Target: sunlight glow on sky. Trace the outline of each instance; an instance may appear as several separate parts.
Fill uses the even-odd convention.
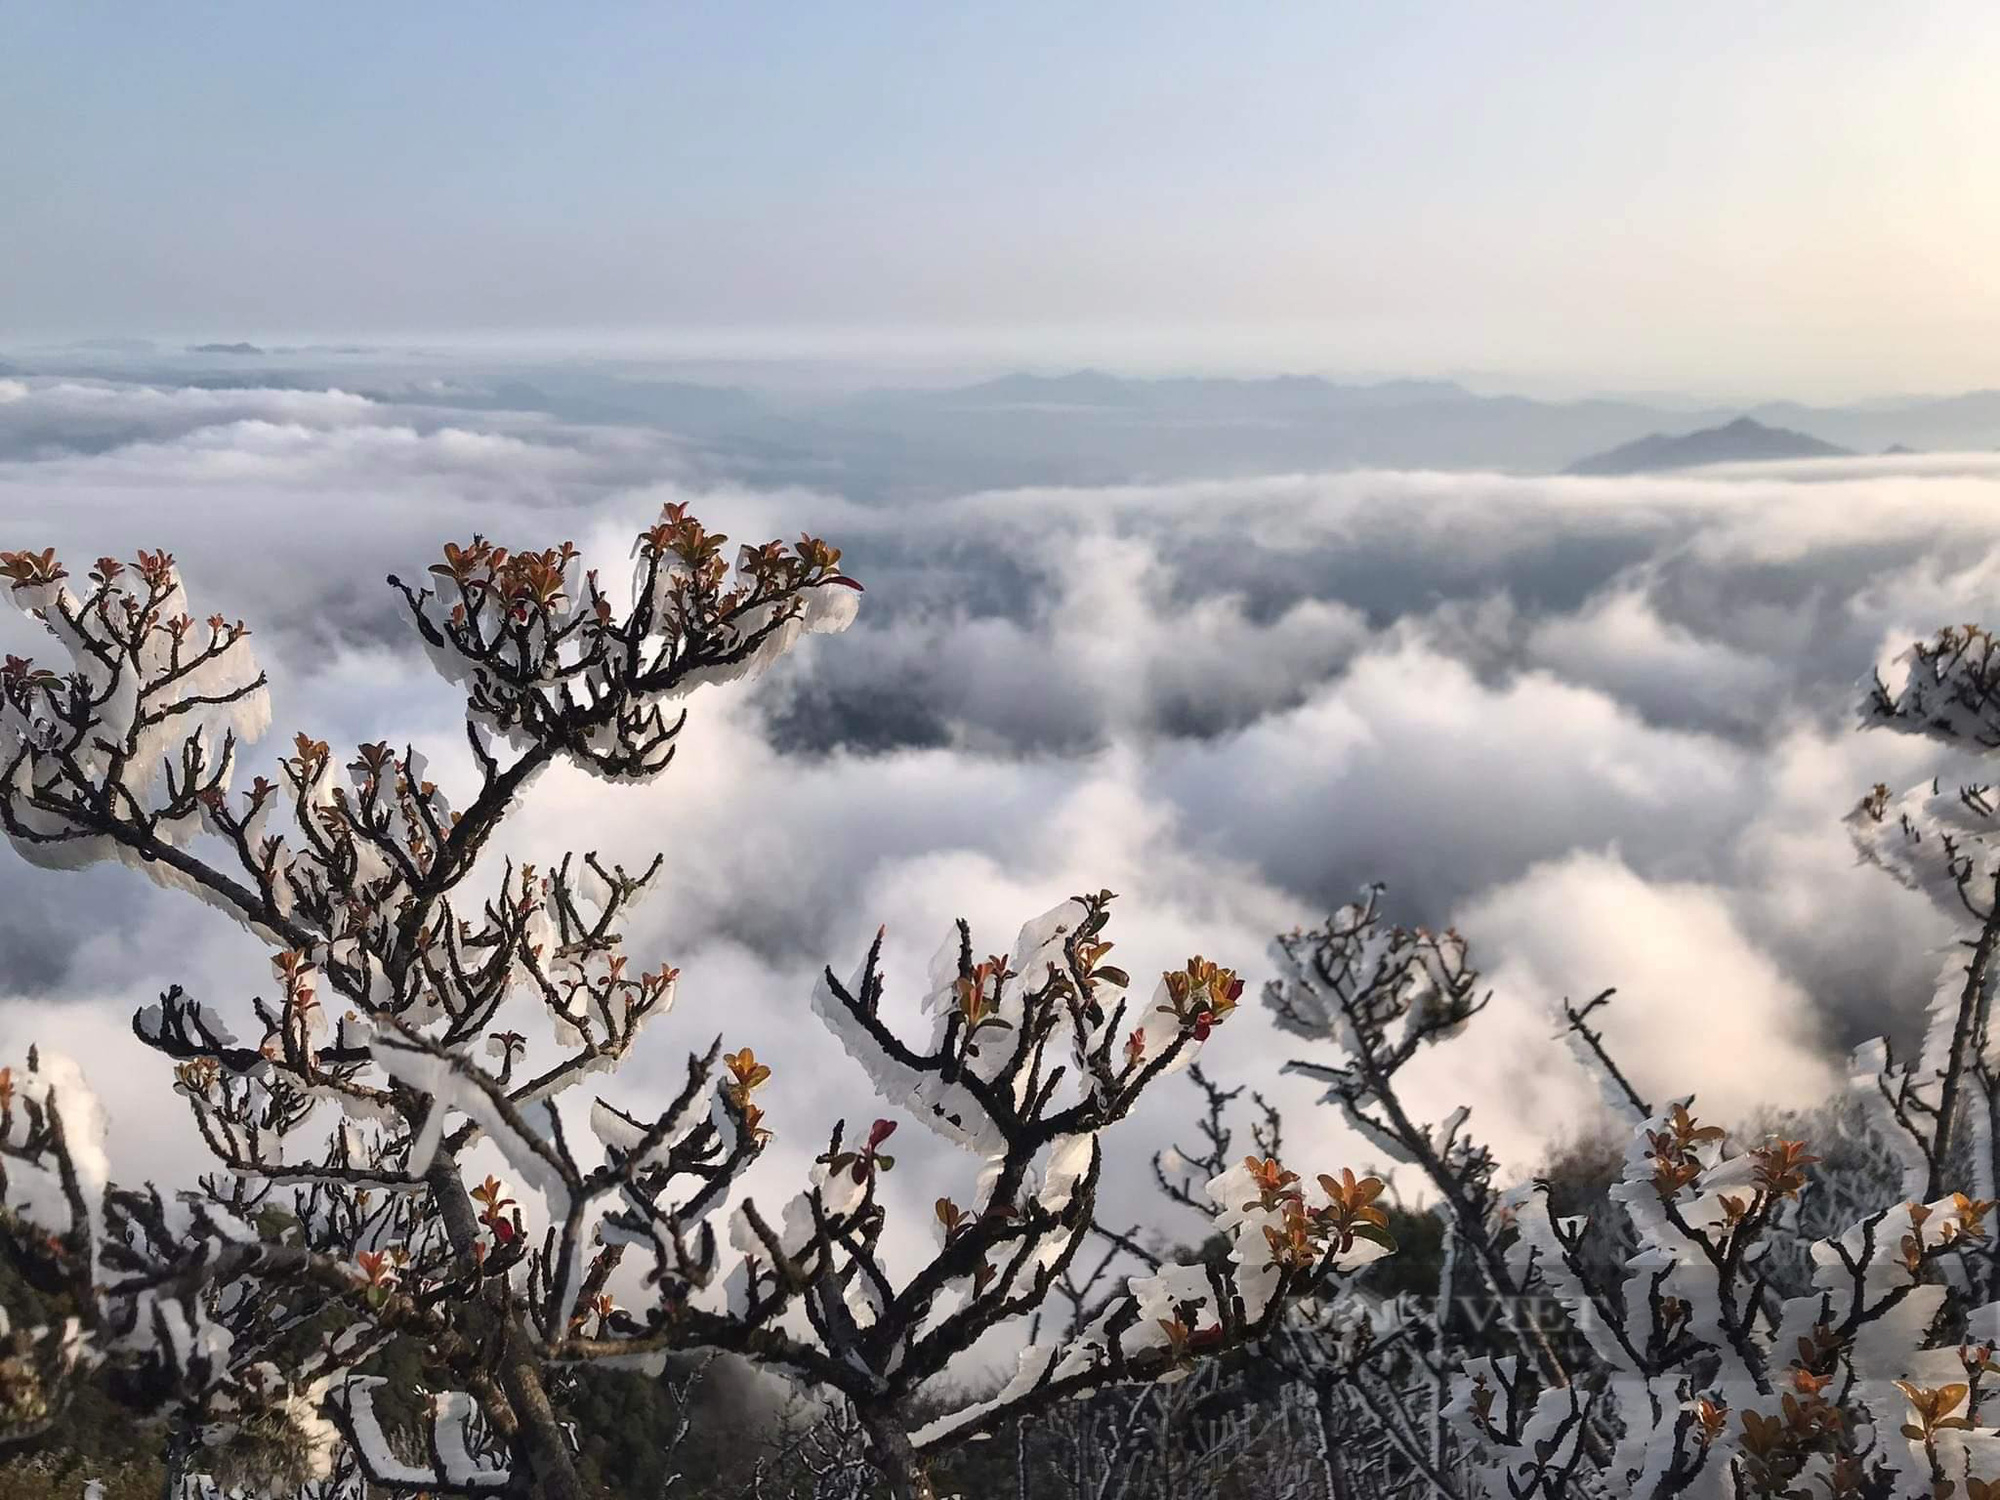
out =
[[[994,358],[1136,367],[1284,367],[1346,373],[1484,373],[1528,383],[1828,396],[2000,384],[1999,12],[1984,4],[1127,5],[768,4],[550,7],[0,6],[1,338],[376,339],[483,337],[635,344],[943,348]]]

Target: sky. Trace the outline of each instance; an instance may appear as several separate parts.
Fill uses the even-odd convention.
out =
[[[1999,117],[2000,15],[1984,4],[1372,5],[1005,5],[178,6],[0,4],[1,339],[462,340],[787,354],[805,350],[1047,365],[1481,375],[1518,386],[1829,398],[2000,385],[2000,176],[1989,168]]]

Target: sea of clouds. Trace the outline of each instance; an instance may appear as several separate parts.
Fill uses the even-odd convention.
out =
[[[965,494],[918,504],[741,484],[703,450],[655,430],[425,408],[332,391],[168,389],[101,380],[0,379],[0,546],[56,546],[75,564],[147,545],[176,553],[197,605],[251,622],[277,687],[274,760],[295,729],[341,744],[390,737],[463,767],[455,700],[413,649],[383,575],[420,572],[446,538],[544,546],[571,537],[607,572],[624,568],[633,532],[675,498],[736,539],[823,534],[869,588],[852,632],[813,642],[755,688],[700,692],[670,774],[642,791],[558,773],[538,784],[505,843],[537,861],[579,845],[636,863],[663,848],[666,878],[630,931],[635,958],[682,968],[681,1002],[607,1093],[636,1110],[715,1034],[770,1061],[777,1146],[754,1183],[761,1196],[791,1192],[834,1120],[889,1112],[810,1019],[806,997],[822,963],[847,973],[886,922],[891,1005],[913,1008],[931,953],[964,915],[982,951],[1008,951],[1017,926],[1073,892],[1118,891],[1113,937],[1138,982],[1198,951],[1265,978],[1267,939],[1383,880],[1398,913],[1468,933],[1495,998],[1470,1037],[1424,1061],[1411,1091],[1422,1114],[1473,1104],[1473,1127],[1522,1172],[1592,1119],[1596,1089],[1554,1040],[1551,1005],[1617,985],[1607,1039],[1650,1097],[1690,1094],[1723,1119],[1817,1100],[1841,1085],[1844,1048],[1873,1033],[1911,1034],[1950,934],[1919,900],[1857,864],[1840,822],[1873,782],[1903,785],[1948,768],[1930,746],[1854,728],[1855,682],[1888,652],[1945,622],[1983,618],[2000,582],[2000,455],[1909,456],[1609,479],[1370,471]],[[270,973],[250,938],[121,868],[49,875],[0,850],[0,1055],[38,1039],[80,1055],[109,1100],[124,1173],[185,1181],[202,1163],[158,1060],[131,1039],[125,1018],[171,981],[239,1016]],[[1308,1053],[1251,1008],[1217,1033],[1206,1062],[1283,1103],[1296,1165],[1364,1164],[1366,1152],[1280,1063]],[[1147,1217],[1146,1150],[1189,1129],[1193,1090],[1167,1085],[1125,1137],[1112,1212]],[[936,1194],[970,1195],[973,1165],[917,1150],[890,1183],[918,1234]],[[27,622],[8,619],[0,647],[47,651]]]

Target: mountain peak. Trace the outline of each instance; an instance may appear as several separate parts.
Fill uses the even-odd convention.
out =
[[[1849,456],[1851,451],[1797,431],[1765,425],[1747,416],[1740,416],[1724,425],[1676,435],[1655,433],[1575,462],[1565,472],[1578,475],[1617,475],[1703,466],[1716,463],[1766,461],[1797,458]]]

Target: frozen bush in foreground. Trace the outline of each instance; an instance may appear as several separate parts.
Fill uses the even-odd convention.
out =
[[[239,1009],[170,989],[133,1019],[138,1038],[164,1055],[217,1169],[199,1182],[130,1190],[111,1185],[95,1101],[69,1065],[39,1056],[0,1080],[6,1248],[68,1320],[14,1334],[27,1370],[1,1436],[28,1437],[81,1366],[108,1363],[125,1398],[164,1415],[173,1472],[198,1473],[247,1444],[275,1491],[581,1495],[553,1375],[591,1361],[654,1366],[676,1349],[723,1349],[838,1394],[894,1494],[929,1496],[928,1454],[1000,1422],[1112,1382],[1160,1380],[1275,1330],[1289,1301],[1389,1249],[1371,1183],[1346,1174],[1306,1183],[1273,1160],[1217,1172],[1202,1191],[1229,1254],[1131,1276],[1065,1339],[1033,1343],[993,1399],[933,1416],[938,1379],[987,1331],[1031,1318],[1067,1268],[1091,1222],[1107,1133],[1157,1080],[1187,1065],[1239,1002],[1237,975],[1198,957],[1139,991],[1106,959],[1111,895],[1087,893],[1026,924],[1008,955],[981,956],[961,924],[924,984],[927,1034],[910,1040],[883,1019],[879,936],[850,979],[825,974],[811,1006],[888,1102],[873,1124],[834,1123],[809,1181],[776,1213],[763,1212],[742,1181],[776,1129],[802,1129],[775,1102],[783,1085],[749,1047],[694,1053],[672,1099],[565,1106],[579,1086],[609,1087],[644,1028],[674,1005],[678,972],[629,959],[620,928],[662,863],[633,871],[586,853],[494,867],[488,841],[539,772],[560,760],[612,782],[648,783],[670,764],[692,690],[762,672],[804,633],[845,628],[860,589],[816,538],[739,549],[673,504],[636,541],[630,594],[617,600],[568,544],[542,551],[450,544],[421,588],[392,579],[435,666],[463,691],[474,784],[454,799],[412,747],[376,742],[348,754],[301,732],[268,776],[243,777],[238,762],[268,726],[267,685],[242,622],[195,615],[170,555],[101,560],[78,582],[52,552],[0,552],[5,589],[67,653],[59,670],[10,656],[0,677],[0,827],[25,858],[57,869],[116,859],[233,917],[271,949],[264,990]],[[905,1117],[967,1154],[964,1194],[935,1203],[935,1247],[912,1275],[881,1255],[890,1140]],[[392,1345],[423,1350],[423,1398],[389,1391],[370,1363]],[[496,1149],[505,1175],[470,1163]]]
[[[1983,1500],[2000,1491],[2000,1236],[1996,1236],[2000,1054],[1992,1023],[2000,897],[1995,798],[1988,787],[1930,784],[1898,797],[1877,786],[1849,817],[1861,854],[1959,919],[1964,935],[1943,966],[1917,1059],[1904,1062],[1881,1040],[1856,1050],[1853,1071],[1865,1141],[1841,1144],[1849,1162],[1889,1159],[1893,1171],[1844,1170],[1833,1184],[1816,1183],[1821,1155],[1803,1139],[1734,1137],[1683,1100],[1644,1100],[1592,1022],[1608,994],[1563,1009],[1557,1022],[1631,1132],[1618,1179],[1592,1214],[1559,1211],[1551,1182],[1502,1191],[1462,1109],[1439,1123],[1416,1119],[1398,1089],[1398,1072],[1427,1047],[1451,1044],[1486,1004],[1462,938],[1391,926],[1373,889],[1319,927],[1279,938],[1266,1002],[1282,1027],[1317,1045],[1290,1067],[1327,1084],[1327,1100],[1389,1160],[1419,1171],[1447,1234],[1436,1299],[1376,1306],[1338,1297],[1291,1319],[1292,1375],[1320,1395],[1319,1493],[1553,1500],[1603,1496],[1828,1497],[1832,1500]],[[1957,750],[1987,755],[2000,745],[2000,658],[1986,632],[1962,627],[1915,647],[1868,691],[1863,722],[1930,736]],[[1801,1201],[1832,1189],[1812,1220],[1838,1227],[1814,1239],[1801,1232]],[[1466,1319],[1468,1304],[1493,1309],[1494,1323]]]

